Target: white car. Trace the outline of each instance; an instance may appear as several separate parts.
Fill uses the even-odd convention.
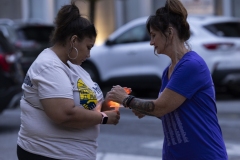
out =
[[[111,34],[103,45],[93,47],[91,51],[91,57],[81,65],[90,73],[92,79],[102,86],[108,85],[109,86],[119,84],[122,86],[130,87],[134,90],[143,90],[147,91],[152,90],[159,90],[161,85],[161,79],[163,70],[170,64],[170,58],[164,55],[154,55],[154,48],[150,44],[150,38],[146,29],[146,21],[148,17],[143,17],[134,20],[126,24]],[[239,84],[240,80],[239,76],[240,72],[240,55],[239,51],[240,47],[240,19],[229,17],[213,17],[189,17],[188,21],[190,25],[191,33],[191,37],[188,43],[190,44],[191,48],[204,58],[213,76],[213,78],[216,88],[226,89],[227,88],[232,89],[233,94],[237,92],[236,89],[235,84],[240,88]]]
[[[191,37],[189,42],[193,50],[203,57],[207,64],[211,72],[215,87],[217,91],[229,91],[235,95],[239,95],[240,91],[240,18],[229,17],[215,16],[211,16],[207,17],[189,17],[188,22],[189,20],[191,31]]]

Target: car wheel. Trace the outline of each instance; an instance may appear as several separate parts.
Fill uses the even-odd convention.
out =
[[[99,86],[101,82],[99,76],[98,72],[95,66],[90,62],[86,62],[88,61],[85,62],[81,65],[82,67],[83,68],[88,72],[94,82],[98,83]]]
[[[238,90],[230,90],[231,95],[236,98],[240,98],[240,91]]]
[[[240,86],[239,88],[240,84],[238,83],[232,83],[234,82],[228,84],[228,89],[232,96],[236,97],[240,97]]]

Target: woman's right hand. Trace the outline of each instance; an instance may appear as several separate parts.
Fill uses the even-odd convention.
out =
[[[117,125],[119,122],[120,116],[120,112],[117,110],[111,110],[107,111],[104,111],[104,112],[108,117],[107,125],[108,124],[112,124]]]
[[[128,97],[128,93],[130,92],[127,93],[124,88],[118,85],[117,86],[113,86],[113,87],[107,94],[108,99],[121,104],[126,97]],[[131,88],[130,91],[131,93]]]

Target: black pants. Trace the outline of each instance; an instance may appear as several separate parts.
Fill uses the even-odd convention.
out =
[[[19,160],[57,160],[55,159],[46,157],[31,153],[24,150],[19,146],[17,144],[17,155]]]

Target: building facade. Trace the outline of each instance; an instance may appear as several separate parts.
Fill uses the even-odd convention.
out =
[[[149,15],[154,14],[157,8],[164,6],[166,0],[96,0],[95,11],[95,19],[94,23],[98,31],[97,44],[102,43],[107,37],[110,34],[115,30],[124,24],[136,18]],[[54,23],[53,22],[58,10],[60,9],[62,5],[70,3],[70,0],[7,0],[0,0],[0,18],[19,19],[26,20],[35,19],[50,23]],[[240,0],[181,0],[188,11],[190,15],[220,15],[229,16],[240,17],[240,11],[238,8],[240,5]],[[77,0],[77,4],[80,9],[81,14],[89,18],[89,0]]]

